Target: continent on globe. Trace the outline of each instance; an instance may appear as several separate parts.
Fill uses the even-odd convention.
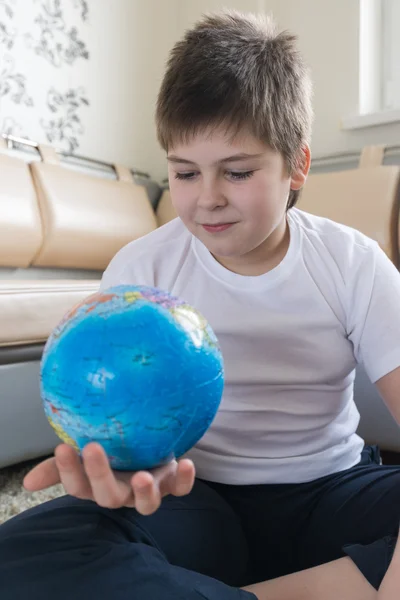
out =
[[[185,301],[157,288],[121,285],[91,295],[68,312],[49,337],[42,356],[40,382],[44,410],[49,422],[61,440],[72,446],[80,453],[86,444],[94,440],[103,446],[113,469],[122,470],[151,469],[183,455],[199,441],[211,424],[220,405],[224,384],[223,360],[216,336],[204,317]]]

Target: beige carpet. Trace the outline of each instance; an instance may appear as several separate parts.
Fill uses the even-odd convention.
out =
[[[32,467],[43,459],[31,462],[0,469],[0,524],[27,509],[42,503],[51,499],[65,495],[64,489],[61,485],[57,485],[42,491],[32,493],[25,490],[21,484],[25,475]]]

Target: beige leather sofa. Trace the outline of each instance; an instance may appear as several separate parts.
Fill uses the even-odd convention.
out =
[[[44,344],[51,331],[70,307],[96,290],[103,271],[114,254],[126,243],[147,233],[175,217],[168,191],[163,192],[155,208],[151,205],[145,187],[136,183],[130,170],[115,164],[115,179],[107,179],[72,169],[61,163],[56,152],[50,147],[39,146],[40,160],[29,162],[11,154],[0,137],[0,468],[29,459],[50,454],[59,441],[44,416],[39,393],[39,366]],[[399,185],[400,167],[386,167],[379,163],[379,149],[368,149],[363,153],[359,169],[345,172],[311,175],[301,197],[300,207],[357,227],[380,242],[396,265],[398,259]],[[371,442],[378,442],[383,448],[400,450],[399,431],[373,387],[360,369],[356,382],[356,397],[362,416],[360,431]]]

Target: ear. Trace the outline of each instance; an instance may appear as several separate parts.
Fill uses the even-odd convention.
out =
[[[300,190],[304,184],[307,178],[308,173],[310,168],[311,160],[311,153],[310,149],[308,145],[304,145],[301,150],[300,156],[296,170],[292,175],[290,188],[293,190]]]

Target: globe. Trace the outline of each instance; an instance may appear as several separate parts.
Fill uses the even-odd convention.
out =
[[[216,336],[204,317],[192,306],[160,289],[144,286],[121,285],[93,294],[71,309],[51,333],[44,348],[41,362],[40,383],[44,411],[49,422],[61,440],[75,448],[80,455],[86,443],[96,441],[105,449],[111,468],[118,470],[132,470],[151,469],[183,455],[199,441],[213,421],[221,401],[224,383],[223,360]]]

